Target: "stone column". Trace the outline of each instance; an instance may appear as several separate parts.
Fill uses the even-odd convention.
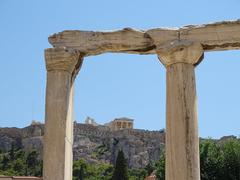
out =
[[[197,108],[196,86],[195,81],[195,74],[194,70],[197,63],[199,63],[203,56],[203,50],[201,45],[196,43],[185,41],[172,42],[169,46],[163,46],[157,49],[157,53],[161,62],[165,65],[167,72],[167,89],[166,132],[166,180],[200,180],[199,143],[198,131]]]
[[[78,52],[74,51],[71,52],[66,50],[63,48],[52,48],[45,50],[45,55],[47,74],[46,101],[45,127],[44,142],[43,167],[43,180],[72,180],[72,155],[73,133],[73,85],[75,77],[77,73],[80,68],[82,61]]]

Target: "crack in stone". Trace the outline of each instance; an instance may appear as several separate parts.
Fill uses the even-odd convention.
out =
[[[203,49],[208,51],[209,50],[213,50],[217,48],[223,48],[223,49],[228,47],[235,47],[233,48],[237,47],[236,48],[240,47],[240,42],[235,42],[237,43],[226,43],[218,45],[219,44],[210,45],[206,44],[202,44],[203,48]],[[232,48],[228,48],[230,49]]]
[[[73,83],[76,77],[80,70],[83,63],[85,53],[79,52],[78,50],[77,54],[79,54],[78,61],[73,72],[72,73],[71,82]]]

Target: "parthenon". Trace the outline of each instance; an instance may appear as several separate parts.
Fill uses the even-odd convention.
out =
[[[49,41],[53,47],[45,50],[45,55],[47,74],[46,105],[44,147],[43,180],[72,180],[72,155],[73,133],[73,107],[74,81],[81,67],[85,57],[102,54],[107,52],[118,53],[145,54],[156,54],[161,63],[165,66],[167,75],[166,81],[167,87],[166,118],[166,180],[200,180],[199,149],[196,85],[195,78],[195,69],[199,63],[203,60],[204,52],[230,50],[235,50],[240,49],[240,20],[234,21],[226,21],[201,25],[196,25],[185,26],[181,28],[157,28],[143,31],[126,28],[122,30],[107,32],[102,32],[71,30],[64,31],[50,36]]]

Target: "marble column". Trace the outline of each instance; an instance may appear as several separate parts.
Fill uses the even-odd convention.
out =
[[[45,50],[45,57],[47,73],[46,101],[45,127],[44,142],[43,167],[43,180],[72,180],[72,163],[73,127],[73,98],[74,80],[77,73],[80,68],[82,61],[80,54],[76,51],[69,51],[63,48],[51,48]]]
[[[196,65],[198,64],[203,57],[203,50],[201,45],[196,43],[185,41],[175,41],[166,46],[158,47],[157,52],[160,61],[165,65],[167,72],[167,81],[166,126],[166,180],[200,180],[199,144],[197,112],[197,100],[196,91],[195,74],[194,70]]]

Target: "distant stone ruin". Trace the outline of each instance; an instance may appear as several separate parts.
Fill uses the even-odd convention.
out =
[[[112,121],[108,122],[110,123],[106,123],[102,126],[106,126],[108,127],[112,130],[114,131],[126,129],[133,129],[133,126],[134,120],[129,118],[123,117],[121,118],[117,118]],[[94,119],[89,117],[87,117],[85,121],[85,124],[87,124],[95,126],[100,126],[100,124],[96,123]]]
[[[42,123],[41,122],[36,120],[32,120],[31,125],[41,125]]]
[[[107,124],[106,125],[112,130],[116,130],[114,131],[118,130],[129,129],[133,129],[133,125],[134,121],[133,119],[125,118],[118,118],[116,119],[115,119],[109,123]]]
[[[85,124],[93,125],[94,126],[98,126],[100,124],[97,124],[93,118],[87,117],[85,121]]]

